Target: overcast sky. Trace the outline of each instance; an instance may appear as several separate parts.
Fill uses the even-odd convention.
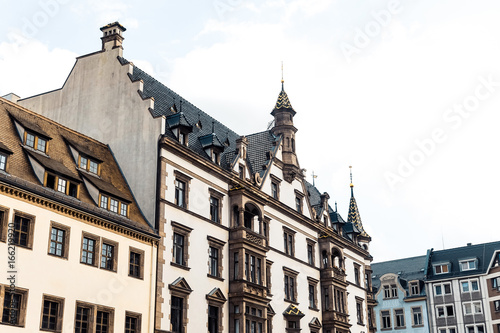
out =
[[[500,240],[500,225],[498,215],[500,180],[500,130],[500,1],[444,0],[371,1],[333,0],[204,0],[190,1],[62,0],[14,1],[0,0],[0,96],[12,92],[25,97],[61,87],[77,57],[100,49],[101,26],[118,20],[126,26],[123,56],[241,135],[265,130],[280,89],[281,60],[284,64],[285,89],[297,114],[295,118],[298,159],[310,182],[314,170],[318,190],[330,193],[332,207],[337,200],[340,213],[346,218],[350,196],[349,165],[353,166],[354,191],[364,226],[372,238],[371,251],[375,262],[425,254],[428,248],[441,249]]]

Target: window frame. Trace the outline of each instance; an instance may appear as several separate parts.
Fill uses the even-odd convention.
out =
[[[221,193],[211,188],[209,188],[209,203],[210,209],[209,213],[209,218],[212,222],[220,224],[222,223],[223,204],[223,200],[224,194]],[[217,205],[216,209],[217,215],[215,218],[212,215],[212,199],[218,200],[217,201]]]
[[[298,290],[297,285],[297,277],[299,273],[299,272],[293,270],[287,267],[283,267],[284,277],[283,279],[284,283],[284,301],[289,302],[296,304],[297,304],[297,295],[298,297],[297,290]]]
[[[34,150],[39,151],[45,154],[47,153],[50,139],[37,133],[30,130],[25,129],[24,131],[23,140],[23,144],[24,146],[32,148]],[[33,145],[28,145],[28,135],[34,136],[33,137]],[[44,149],[39,149],[39,140],[41,140],[45,142]]]
[[[99,268],[104,270],[113,272],[117,272],[118,262],[118,253],[119,243],[115,241],[110,240],[106,238],[102,238],[101,241],[101,245],[99,253]],[[104,245],[111,246],[113,247],[113,251],[111,260],[112,264],[112,268],[110,269],[102,266],[103,253]]]
[[[360,298],[356,297],[356,316],[357,324],[360,325],[364,325],[363,306],[363,300],[359,299]]]
[[[142,314],[129,311],[126,311],[125,314],[125,321],[124,325],[125,333],[139,333],[141,332],[142,324]],[[131,328],[127,329],[127,320],[128,318],[132,318],[136,320],[137,321],[136,323],[137,327],[135,330],[129,329]]]
[[[188,265],[189,255],[189,238],[190,234],[193,229],[174,221],[171,221],[172,231],[172,259],[170,264],[177,267],[185,269],[190,269]],[[175,234],[183,236],[183,253],[182,255],[183,261],[182,265],[176,262],[176,254],[174,248]]]
[[[388,308],[387,310],[381,310],[380,312],[380,316],[381,330],[392,330],[392,323],[391,312]]]
[[[43,294],[42,300],[42,304],[40,320],[40,331],[58,332],[62,332],[63,325],[64,309],[64,305],[65,299],[61,297],[45,294]],[[53,329],[44,326],[45,308],[45,302],[51,302],[57,304],[57,310],[55,328]]]
[[[409,281],[409,286],[410,296],[416,296],[420,295],[421,291],[420,290],[420,284],[418,280],[413,280],[415,281]]]
[[[97,318],[98,312],[103,312],[108,313],[108,332],[114,332],[114,320],[115,310],[114,308],[98,304],[95,304],[77,300],[75,304],[75,310],[74,327],[76,327],[77,316],[77,312],[79,307],[89,309],[88,330],[89,333],[91,332],[93,333],[97,332]],[[128,313],[128,311],[125,312]]]
[[[8,223],[10,214],[10,209],[6,207],[0,205],[0,242],[7,242],[8,227]]]
[[[454,317],[456,316],[456,312],[454,306],[454,304],[449,303],[445,304],[435,305],[436,314],[436,318],[445,318]],[[441,316],[440,317],[438,308],[443,308],[443,316]],[[452,310],[453,308],[453,314],[451,315],[448,314],[448,310],[450,306]]]
[[[9,155],[5,153],[1,151],[0,151],[0,170],[6,172],[7,170],[8,156]],[[3,168],[2,166],[3,164]]]
[[[174,204],[178,207],[183,208],[187,210],[189,209],[189,197],[190,183],[192,179],[192,177],[190,177],[183,173],[177,170],[174,170]],[[183,203],[179,205],[178,190],[177,182],[185,183],[184,184],[184,188],[182,193]]]
[[[16,286],[13,290],[9,285],[0,284],[0,299],[2,300],[0,303],[0,315],[1,313],[0,321],[0,325],[3,325],[17,327],[25,327],[26,321],[28,294],[29,294],[28,289],[20,288]],[[20,306],[18,310],[18,322],[15,324],[8,322],[3,322],[3,317],[5,298],[5,293],[9,293],[18,295],[21,297]]]
[[[466,271],[477,270],[478,268],[478,259],[476,258],[471,258],[469,259],[459,260],[459,267],[461,272]],[[471,263],[474,263],[474,267],[472,269],[470,266]],[[467,267],[464,267],[464,264],[467,264]]]
[[[315,243],[314,241],[310,239],[306,239],[307,255],[308,260],[307,261],[309,265],[314,266],[315,266]],[[311,249],[311,251],[308,250]]]
[[[472,301],[468,302],[463,302],[462,305],[463,312],[464,316],[483,314],[484,313],[482,309],[482,302],[480,301]],[[468,314],[467,310],[467,306],[471,307],[470,308],[470,312]],[[475,311],[479,308],[479,312]],[[475,306],[479,305],[479,307],[477,307]]]
[[[270,175],[271,181],[271,197],[272,197],[277,200],[280,200],[280,185],[282,181],[281,179],[276,176],[272,174]],[[274,190],[273,186],[275,186],[276,192],[274,192]]]
[[[120,216],[128,217],[129,213],[129,209],[130,203],[125,202],[123,199],[120,199],[103,192],[99,192],[98,203],[98,207],[106,210],[112,213],[116,214]],[[111,202],[112,200],[116,202],[116,211],[112,210],[111,207]],[[123,206],[125,206],[125,211],[126,215],[122,214],[123,210]],[[103,205],[103,200],[105,201],[105,205]]]
[[[412,323],[412,327],[420,327],[424,326],[423,320],[422,307],[423,306],[417,306],[415,307],[411,307]],[[416,322],[415,318],[416,314],[419,319],[419,323],[416,323]],[[414,311],[417,310],[419,311]]]
[[[319,311],[318,304],[318,294],[317,289],[318,283],[319,281],[313,278],[308,276],[307,278],[308,282],[308,299],[309,309]],[[312,288],[313,293],[311,293],[311,286]],[[311,294],[312,296],[312,303],[311,301]]]
[[[433,264],[433,271],[435,275],[447,274],[450,273],[450,268],[451,264],[448,262],[446,263],[441,263]],[[443,271],[443,268],[446,267],[446,271]],[[439,267],[439,271],[438,273],[438,269]]]
[[[79,198],[80,190],[80,184],[71,180],[70,181],[67,177],[61,176],[53,172],[45,170],[43,183],[45,187],[50,188],[55,191],[78,199]],[[48,182],[49,176],[54,178],[54,185],[53,187],[49,186]],[[64,191],[59,190],[60,181],[64,181],[65,183],[64,187]],[[74,196],[70,194],[72,186],[76,187],[76,192]]]
[[[69,253],[70,239],[70,227],[53,221],[51,221],[50,226],[49,232],[48,247],[47,254],[54,257],[58,257],[59,258],[68,260]],[[55,254],[57,253],[51,253],[52,235],[52,230],[55,229],[62,230],[64,233],[62,245],[63,249],[62,250],[62,254],[60,255]]]
[[[80,260],[79,258],[80,263],[88,266],[95,267],[99,267],[100,265],[100,237],[82,230],[82,237],[80,251]],[[84,239],[89,239],[94,240],[95,244],[94,243],[93,257],[93,261],[92,263],[88,263],[88,256],[86,261],[83,261],[84,248]],[[88,252],[90,251],[86,250],[84,251]]]
[[[81,154],[79,154],[78,159],[78,168],[86,171],[92,174],[99,176],[101,172],[101,162],[98,161],[91,157],[87,155]],[[96,172],[91,171],[91,164],[95,162],[97,168]],[[82,167],[82,159],[86,159],[85,166],[86,167]]]
[[[284,253],[292,257],[296,256],[295,255],[295,236],[296,232],[288,228],[283,226],[283,229]]]
[[[451,295],[453,294],[452,287],[450,282],[445,282],[441,283],[435,284],[434,285],[433,287],[435,296],[440,296]],[[439,295],[437,292],[437,288],[435,287],[440,287],[442,291]],[[448,286],[450,292],[448,293],[446,293],[446,287],[444,286]]]
[[[402,329],[406,328],[406,326],[405,313],[404,308],[395,308],[397,309],[393,309],[394,319],[394,329]],[[402,323],[401,321],[402,319]]]
[[[209,246],[208,251],[209,256],[208,265],[208,271],[207,276],[213,278],[224,281],[223,277],[222,279],[223,273],[223,262],[224,258],[223,256],[224,252],[224,248],[225,242],[211,236],[207,236],[208,246]],[[216,274],[212,274],[212,265],[210,248],[216,249],[217,253]]]
[[[29,222],[28,230],[27,235],[27,240],[26,245],[24,245],[17,243],[12,243],[18,247],[27,249],[31,250],[33,249],[34,235],[34,230],[36,218],[34,215],[29,214],[16,210],[14,210],[14,214],[13,219],[14,227],[15,229],[16,217],[27,219]],[[14,233],[15,235],[15,231],[14,229]]]
[[[128,276],[134,278],[142,280],[144,279],[144,271],[145,251],[131,246],[129,246],[129,250],[128,271]],[[132,258],[132,253],[133,253],[140,256],[139,258],[139,262],[138,266],[139,270],[137,275],[135,274],[131,274],[131,268],[133,263],[131,262]]]
[[[467,293],[478,292],[480,291],[479,280],[477,279],[469,279],[465,280],[461,280],[459,281],[460,289],[461,293]],[[474,291],[473,286],[474,281],[477,286],[477,290],[475,290]],[[469,290],[464,290],[464,284],[467,284],[467,289]]]

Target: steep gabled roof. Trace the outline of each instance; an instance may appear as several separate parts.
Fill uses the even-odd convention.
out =
[[[358,207],[355,199],[353,193],[353,186],[351,183],[351,196],[348,215],[348,223],[352,223],[361,236],[370,238],[369,237],[369,236],[364,229],[362,223]]]

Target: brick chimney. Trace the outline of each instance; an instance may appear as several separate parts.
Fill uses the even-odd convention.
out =
[[[122,48],[122,44],[124,39],[123,33],[127,29],[117,22],[114,22],[100,28],[104,35],[101,37],[102,43],[102,50],[105,51],[110,50],[116,48]]]

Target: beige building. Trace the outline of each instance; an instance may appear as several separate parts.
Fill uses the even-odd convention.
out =
[[[3,273],[0,282],[0,332],[40,332],[153,332],[156,270],[158,236],[143,216],[108,146],[10,102],[0,97],[0,253],[0,266]]]
[[[271,114],[275,121],[267,130],[243,136],[236,133],[205,113],[125,59],[122,47],[124,27],[115,22],[102,28],[102,50],[79,58],[61,89],[19,100],[18,103],[64,125],[109,144],[146,218],[154,224],[162,238],[159,246],[156,297],[155,332],[232,332],[243,333],[282,332],[365,333],[371,330],[373,299],[371,291],[369,237],[364,231],[351,187],[351,201],[347,222],[329,204],[329,195],[306,181],[295,150],[295,135],[297,131],[293,120],[295,113],[283,86]]]

